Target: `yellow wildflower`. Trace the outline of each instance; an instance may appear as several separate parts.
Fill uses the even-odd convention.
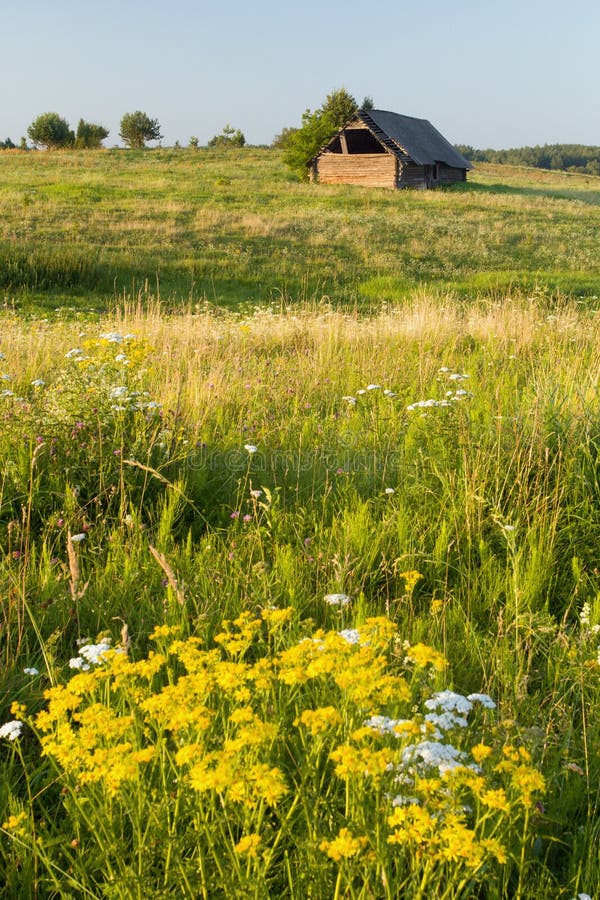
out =
[[[257,850],[261,840],[260,834],[253,833],[255,834],[244,835],[234,847],[235,852],[239,855],[244,855],[253,858],[257,856]]]
[[[489,853],[496,858],[497,861],[502,865],[508,861],[508,856],[504,848],[499,841],[493,838],[487,838],[480,841],[481,846]]]
[[[480,743],[472,747],[471,754],[475,762],[479,764],[488,757],[492,752],[492,748],[482,743]]]
[[[517,791],[520,802],[525,806],[530,806],[532,802],[532,793],[544,791],[545,785],[545,781],[544,777],[540,772],[529,766],[522,765],[515,768],[511,774],[511,779],[512,785]]]
[[[24,825],[27,819],[27,814],[23,811],[18,812],[20,813],[10,815],[6,821],[2,823],[2,829],[9,831],[17,835],[21,835],[25,834],[25,830]]]
[[[330,706],[311,710],[304,710],[300,716],[293,724],[297,725],[300,723],[306,726],[310,733],[314,736],[335,727],[340,724],[342,720],[340,715],[334,707]]]
[[[440,843],[439,853],[441,858],[452,862],[464,861],[470,868],[479,868],[484,858],[484,853],[476,838],[475,832],[467,827],[456,816],[454,821],[449,821],[449,816],[444,827],[439,831]]]
[[[431,840],[435,833],[438,826],[438,820],[422,807],[415,804],[395,807],[388,819],[388,824],[393,831],[387,838],[387,842],[391,844],[396,843],[403,844],[408,841],[419,845]]]
[[[261,610],[261,616],[264,622],[268,624],[272,630],[279,628],[284,624],[292,619],[294,611],[292,607],[288,607],[283,609],[274,608]]]
[[[490,809],[496,809],[505,812],[510,812],[510,805],[504,789],[499,788],[482,792],[480,796],[481,802]]]
[[[272,767],[265,763],[258,763],[250,768],[248,775],[254,789],[258,794],[260,799],[264,800],[269,806],[276,806],[278,802],[288,791],[283,774],[280,769],[276,767]]]
[[[354,837],[350,831],[345,827],[340,829],[337,837],[330,841],[324,839],[319,846],[319,849],[326,853],[332,859],[337,862],[343,859],[351,858],[359,854],[364,847],[369,843],[367,837]]]
[[[181,626],[175,625],[162,624],[156,626],[149,636],[150,640],[156,641],[162,638],[166,638],[181,633]]]
[[[416,585],[423,577],[421,573],[415,570],[410,570],[405,572],[399,573],[399,577],[404,579],[406,594],[411,595]]]
[[[442,653],[422,643],[418,643],[410,646],[406,653],[406,657],[408,661],[414,663],[417,667],[424,668],[430,664],[436,671],[442,671],[447,667],[447,662]]]

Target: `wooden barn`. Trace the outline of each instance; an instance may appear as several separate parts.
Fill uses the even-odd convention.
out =
[[[397,189],[402,188],[426,189],[466,180],[466,172],[473,167],[428,121],[381,110],[363,110],[336,135],[328,143],[311,162],[311,179],[326,184],[344,183]]]

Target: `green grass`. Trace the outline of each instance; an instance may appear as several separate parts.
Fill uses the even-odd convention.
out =
[[[373,316],[298,305],[286,312],[165,314],[132,306],[98,322],[27,320],[5,313],[0,349],[6,394],[0,398],[0,569],[2,646],[0,724],[18,717],[27,723],[21,740],[1,743],[0,814],[3,877],[11,896],[210,896],[208,884],[222,897],[383,897],[510,898],[565,897],[596,890],[598,875],[600,696],[598,688],[600,494],[599,323],[594,309],[539,293],[467,304],[455,298],[414,298]],[[360,726],[372,713],[410,719],[420,728],[425,701],[440,688],[490,694],[498,706],[445,738],[468,754],[481,741],[492,750],[479,786],[430,780],[415,785],[430,830],[420,839],[393,815],[387,798],[397,785],[364,777],[365,765],[397,764],[409,738],[360,738]],[[136,675],[102,674],[82,686],[78,708],[117,718],[114,732],[59,716],[46,732],[36,714],[48,706],[48,688],[75,683],[67,661],[78,654],[78,639],[126,641],[130,661],[146,665],[154,627],[166,623],[216,651],[225,681],[186,694],[184,674],[191,664],[181,647],[142,689]],[[262,658],[278,666],[320,627],[331,632],[332,669],[315,650],[316,679],[270,683],[254,693],[234,692]],[[379,662],[341,645],[334,633],[382,615],[393,621],[397,640],[382,650],[386,671],[409,685],[388,696],[373,674]],[[142,721],[141,701],[181,682],[178,702],[210,709],[211,730],[165,726],[158,707]],[[258,764],[277,769],[287,786],[280,800],[235,801],[227,792]],[[118,780],[129,750],[118,743],[125,728],[129,745],[155,754],[152,763]],[[178,749],[197,757],[201,745],[215,769],[201,791]],[[447,658],[446,669],[412,668],[410,648],[422,642]],[[305,734],[298,723],[306,710],[337,709],[324,733]],[[487,857],[483,869],[465,846],[494,835],[507,859]],[[265,742],[226,745],[251,707],[256,735],[264,728]],[[474,793],[503,788],[508,811],[487,812]],[[498,768],[505,745],[522,749],[522,769]],[[290,618],[270,637],[264,625],[273,606]],[[75,734],[100,756],[75,756],[67,743]],[[239,842],[260,833],[259,855],[244,857]],[[351,598],[347,608],[330,608],[323,598],[339,591]],[[334,761],[361,752],[351,779]],[[335,857],[343,827],[359,842],[343,844],[350,856]],[[461,835],[463,857],[446,856],[452,835]],[[531,769],[544,775],[545,789],[528,790]],[[229,663],[240,664],[233,689],[225,687]],[[99,335],[113,331],[137,336],[115,343]],[[219,766],[229,767],[231,778],[218,788]],[[390,827],[397,830],[399,845],[387,842]]]
[[[21,738],[0,737],[0,879],[7,897],[188,897],[391,900],[397,897],[496,900],[593,895],[599,884],[600,608],[600,494],[598,178],[482,165],[466,184],[428,194],[322,186],[294,182],[272,150],[182,151],[0,154],[0,277],[4,300],[0,350],[0,723],[24,721]],[[471,710],[468,725],[445,725],[437,736],[424,721],[434,691],[490,694],[497,708]],[[407,772],[406,753],[422,738],[458,749],[473,767],[449,777],[421,760]],[[68,661],[105,636],[127,653],[76,675]],[[398,736],[362,727],[374,715],[406,720]],[[348,597],[340,607],[326,602],[330,594]]]
[[[435,192],[405,192],[300,184],[285,170],[278,152],[249,148],[239,151],[180,150],[35,153],[3,152],[0,194],[0,287],[6,305],[29,311],[65,307],[105,309],[124,299],[155,297],[173,306],[206,302],[230,306],[329,299],[368,310],[383,301],[403,301],[416,290],[452,291],[463,299],[498,295],[508,289],[541,290],[552,296],[600,296],[600,276],[596,239],[600,218],[600,178],[487,165],[476,168],[466,184]]]

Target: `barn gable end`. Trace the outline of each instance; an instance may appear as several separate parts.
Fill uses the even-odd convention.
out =
[[[328,184],[342,183],[391,188],[411,187],[423,189],[466,180],[466,171],[472,167],[428,121],[380,110],[360,110],[355,118],[336,134],[311,162],[311,176],[313,180]]]

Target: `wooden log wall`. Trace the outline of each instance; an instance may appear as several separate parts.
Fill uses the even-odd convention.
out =
[[[316,178],[320,183],[331,184],[341,183],[377,187],[395,188],[397,180],[397,160],[389,153],[363,154],[322,153],[315,162]]]
[[[450,167],[443,164],[440,164],[438,168],[438,184],[450,184],[459,181],[466,181],[466,169]]]
[[[417,165],[413,163],[402,163],[398,177],[398,187],[404,188],[405,187],[418,188],[422,189],[425,188],[425,167]]]

